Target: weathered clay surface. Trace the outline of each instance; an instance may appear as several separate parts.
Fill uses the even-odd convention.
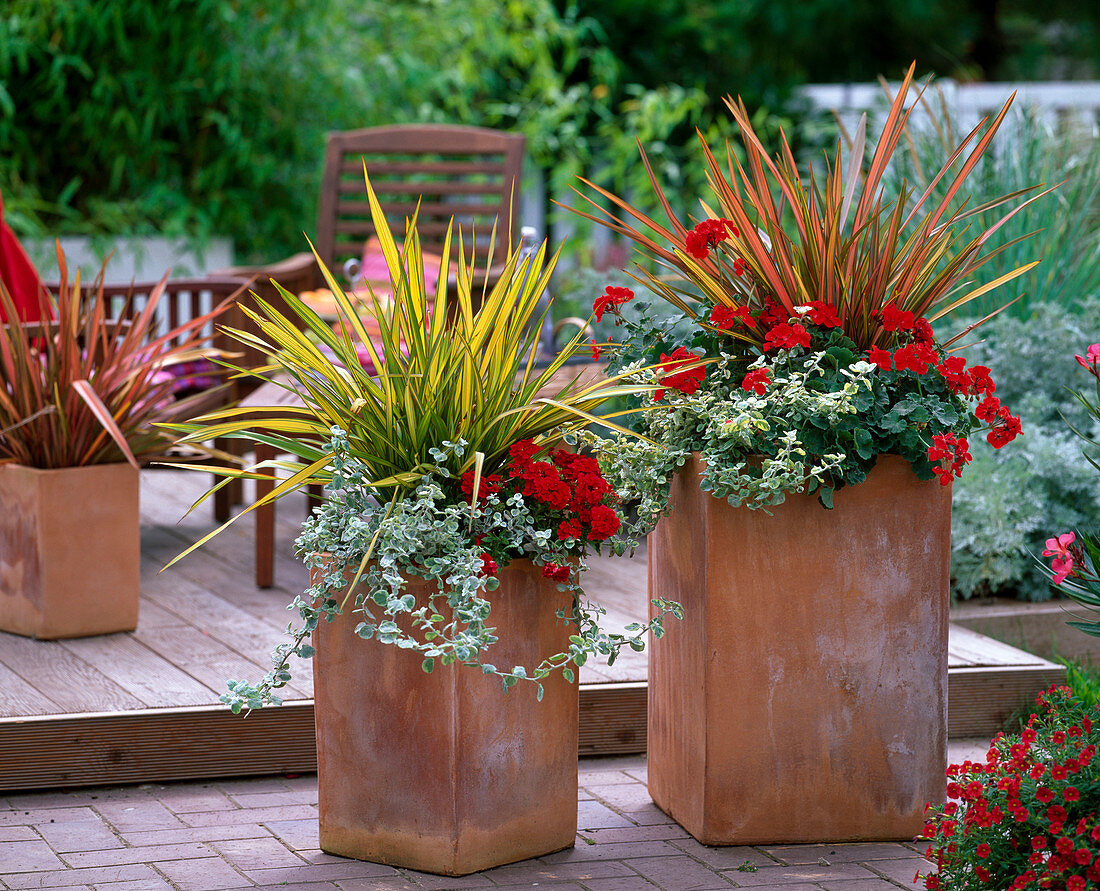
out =
[[[440,667],[425,675],[419,654],[355,636],[353,630],[360,620],[350,611],[315,631],[315,683],[321,848],[331,853],[446,875],[461,875],[567,848],[575,841],[577,805],[578,688],[556,675],[544,680],[545,696],[537,703],[534,685],[522,683],[505,694],[499,680],[465,667]],[[500,571],[501,588],[491,594],[491,623],[500,639],[486,657],[495,664],[532,666],[548,655],[567,650],[570,628],[556,619],[555,610],[568,601],[529,561],[517,561]],[[426,585],[410,584],[410,592],[422,598]]]
[[[942,799],[945,786],[950,487],[919,481],[900,457],[883,457],[865,483],[839,491],[829,512],[809,496],[790,496],[773,514],[736,508],[699,490],[700,459],[694,457],[673,482],[673,511],[649,538],[649,596],[678,600],[685,608],[684,622],[668,622],[668,634],[650,649],[649,685],[648,782],[655,803],[706,844],[742,844],[913,838],[921,829],[925,803]]]
[[[139,472],[127,463],[47,470],[10,465],[0,465],[0,630],[43,639],[66,638],[133,630],[137,625],[140,579]]]

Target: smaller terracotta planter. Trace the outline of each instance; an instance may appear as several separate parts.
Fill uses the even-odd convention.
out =
[[[139,471],[126,463],[45,470],[9,464],[0,467],[0,630],[41,639],[68,638],[133,630],[137,625],[140,582]]]
[[[461,875],[561,850],[575,844],[577,809],[578,688],[557,674],[544,681],[544,699],[537,703],[535,685],[522,683],[505,694],[499,679],[462,666],[437,667],[430,675],[422,672],[420,654],[356,636],[353,630],[361,618],[349,611],[331,623],[321,622],[314,634],[314,673],[321,848],[329,853],[445,875]],[[491,621],[499,638],[488,657],[496,664],[532,666],[545,656],[568,649],[570,628],[554,616],[569,598],[533,564],[522,559],[499,571],[500,588],[491,594]],[[413,580],[407,590],[421,599],[429,583]]]

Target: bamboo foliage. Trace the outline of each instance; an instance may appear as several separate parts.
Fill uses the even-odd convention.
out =
[[[0,324],[0,461],[47,469],[126,461],[132,464],[163,451],[171,442],[155,423],[192,415],[197,399],[172,399],[173,381],[158,374],[165,366],[206,355],[204,328],[222,312],[230,301],[165,333],[157,333],[157,307],[167,281],[167,275],[148,296],[142,310],[113,319],[103,291],[103,271],[89,289],[82,288],[79,275],[69,284],[64,254],[57,247],[62,284],[55,300],[42,291],[39,295],[41,321]],[[9,321],[20,317],[11,295],[0,283],[0,306]]]
[[[728,146],[724,159],[702,144],[716,208],[702,204],[707,217],[730,219],[738,231],[702,261],[694,258],[685,250],[688,227],[676,219],[643,150],[641,158],[670,226],[663,226],[619,197],[583,179],[596,197],[581,193],[597,212],[579,214],[634,242],[656,265],[656,271],[638,268],[637,279],[691,316],[697,315],[692,301],[728,305],[777,303],[793,316],[795,307],[819,300],[835,308],[847,334],[865,349],[888,340],[878,318],[886,303],[933,320],[1027,272],[1036,262],[1024,264],[980,287],[969,283],[975,272],[1003,249],[987,250],[989,239],[1026,206],[1051,190],[1040,191],[1010,208],[983,230],[972,232],[967,228],[977,216],[1006,206],[1041,187],[1025,188],[970,209],[956,200],[1003,122],[1014,97],[991,119],[985,119],[964,138],[921,195],[914,197],[908,190],[892,203],[883,198],[883,178],[916,103],[905,105],[913,84],[914,67],[910,66],[894,99],[869,162],[865,164],[865,115],[845,159],[839,143],[834,157],[825,159],[825,184],[812,172],[804,180],[784,136],[777,157],[770,157],[754,130],[744,103],[727,98],[726,103],[739,129],[746,156],[743,164]],[[758,346],[765,332],[744,330],[735,335]],[[737,276],[732,263],[743,262],[748,274]]]

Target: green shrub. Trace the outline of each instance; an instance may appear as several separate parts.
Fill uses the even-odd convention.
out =
[[[530,163],[543,171],[549,194],[562,198],[579,172],[626,193],[642,175],[635,140],[641,139],[667,178],[694,195],[703,175],[694,133],[697,126],[716,142],[721,135],[702,89],[672,84],[650,88],[627,84],[599,26],[570,9],[558,14],[549,0],[398,0],[259,0],[244,5],[237,0],[117,0],[11,0],[0,12],[0,181],[7,217],[19,235],[104,234],[230,235],[243,259],[270,262],[304,247],[303,231],[313,234],[326,131],[409,122],[453,122],[517,130],[527,135]],[[578,236],[566,248],[572,255],[590,255],[587,239]]]
[[[345,110],[364,90],[351,71],[319,50],[335,25],[333,3],[242,4],[233,0],[121,0],[107,4],[89,0],[13,0],[0,15],[0,184],[12,223],[20,233],[232,235],[246,254],[300,247],[303,223],[311,217],[324,128],[350,120]]]
[[[1080,371],[1072,355],[1096,340],[1095,320],[1100,316],[1100,299],[1081,300],[1079,312],[1072,313],[1054,303],[1033,303],[1030,317],[1022,319],[1002,314],[979,329],[985,340],[964,350],[969,363],[989,365],[998,384],[997,395],[1022,418],[1023,433],[1010,450],[995,451],[983,441],[972,442],[973,462],[955,486],[952,527],[952,563],[953,593],[962,598],[991,593],[1038,601],[1052,597],[1048,579],[1034,558],[1053,531],[1093,525],[1100,507],[1100,476],[1081,456],[1080,442],[1066,425],[1067,420],[1080,429],[1097,431],[1087,412],[1064,387]]]
[[[1083,662],[1068,659],[1060,660],[1066,669],[1065,684],[1069,687],[1075,698],[1087,706],[1096,707],[1100,702],[1100,666],[1096,666]]]
[[[1006,118],[994,150],[984,156],[956,200],[975,208],[994,198],[1040,185],[1059,187],[1015,215],[989,242],[991,249],[1003,251],[977,272],[974,281],[983,284],[1040,256],[1043,262],[1011,285],[1012,296],[1024,296],[1007,311],[1022,320],[1030,316],[1032,303],[1050,302],[1072,312],[1084,297],[1100,295],[1100,144],[1090,134],[1052,126],[1035,111],[1020,105]],[[931,100],[917,112],[886,179],[887,194],[896,194],[906,186],[919,198],[966,131],[944,102]],[[966,306],[965,312],[980,318],[1011,299],[998,289]],[[972,224],[976,231],[984,230],[1000,216],[997,208],[977,215]],[[945,194],[952,183],[949,175],[938,182],[932,193],[936,199]]]

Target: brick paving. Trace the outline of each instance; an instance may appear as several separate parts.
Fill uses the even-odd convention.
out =
[[[445,878],[327,855],[318,849],[316,775],[12,794],[0,799],[0,889],[65,889],[69,891],[225,891],[248,888],[288,891],[396,891],[552,887],[557,891],[709,891],[732,888],[778,888],[782,891],[882,891],[912,887],[913,874],[930,868],[913,843],[887,843],[728,847],[706,847],[696,842],[652,804],[646,791],[644,757],[581,759],[578,800],[579,830],[575,848],[461,878]],[[953,746],[952,760],[974,755]]]

